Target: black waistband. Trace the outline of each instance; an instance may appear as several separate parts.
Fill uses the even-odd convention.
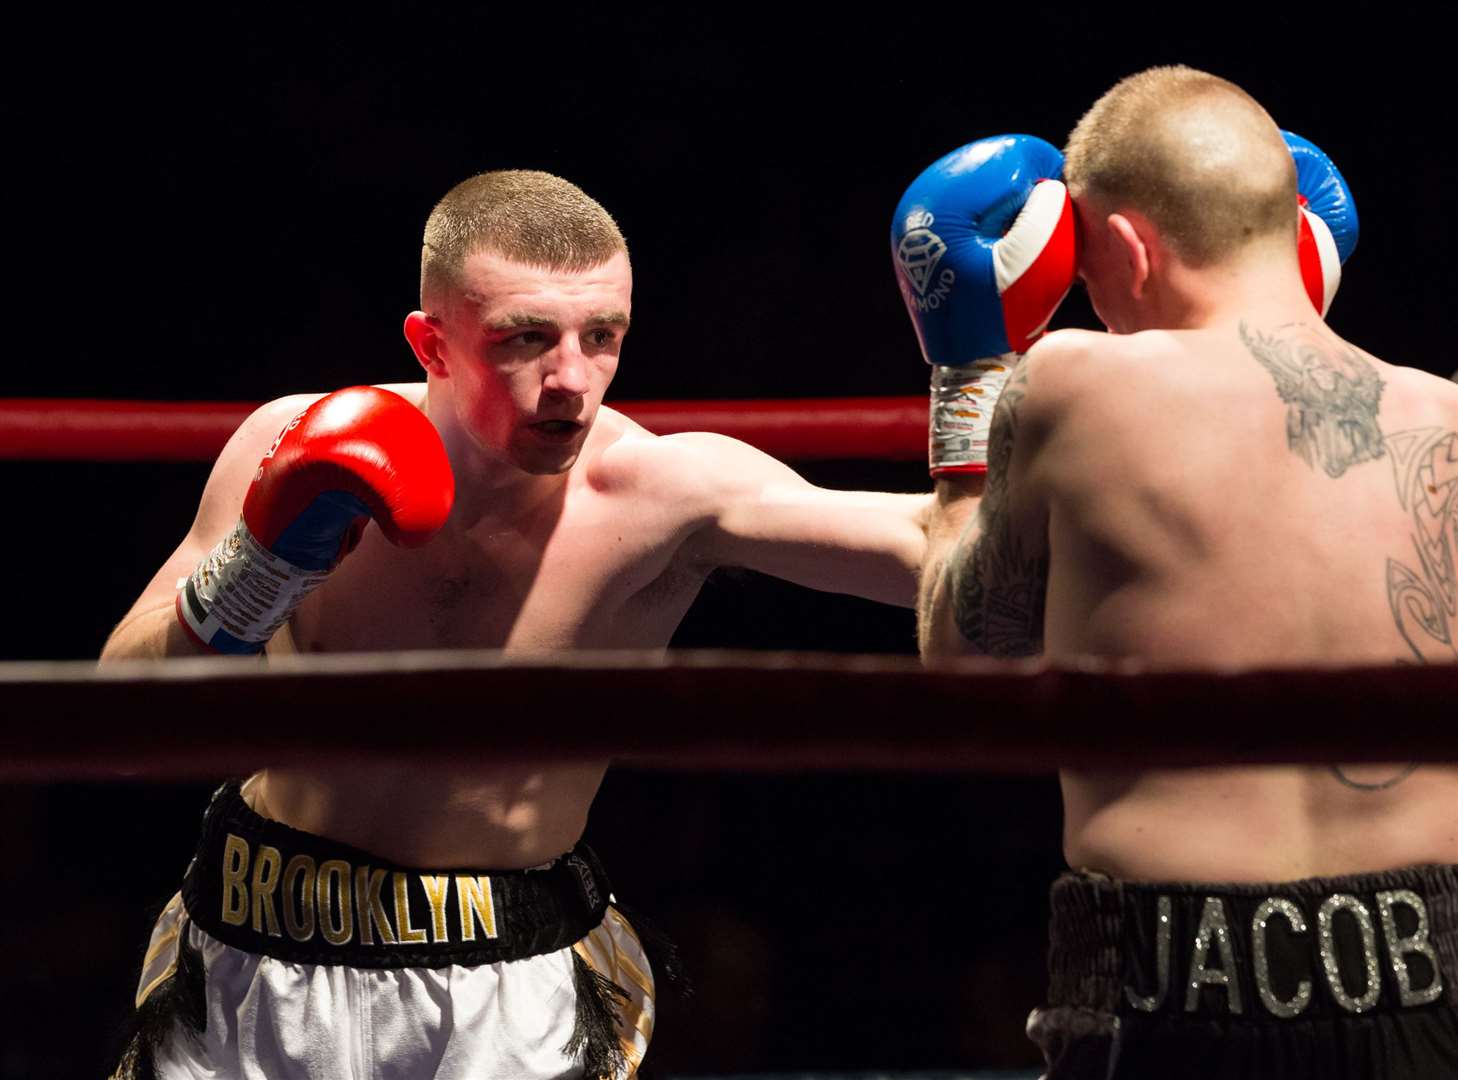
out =
[[[500,871],[459,869],[433,871],[399,866],[357,849],[258,816],[242,799],[238,782],[229,782],[217,791],[206,813],[200,843],[184,878],[182,894],[190,919],[216,939],[243,950],[290,961],[376,968],[465,966],[513,960],[555,951],[577,942],[600,923],[610,900],[610,884],[594,853],[583,843],[542,869]]]
[[[1360,1015],[1427,1007],[1453,1007],[1458,1001],[1458,867],[1426,866],[1379,873],[1262,885],[1125,883],[1093,875],[1065,875],[1053,886],[1049,960],[1050,1004],[1078,1006],[1108,1012],[1276,1021]]]

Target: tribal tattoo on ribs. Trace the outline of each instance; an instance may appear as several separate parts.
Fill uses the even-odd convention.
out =
[[[1287,438],[1290,449],[1313,467],[1319,463],[1330,477],[1339,479],[1350,466],[1385,457],[1391,464],[1396,495],[1402,508],[1410,514],[1411,561],[1389,556],[1385,568],[1386,589],[1394,624],[1411,652],[1398,662],[1422,664],[1458,661],[1458,508],[1458,432],[1431,427],[1383,435],[1377,421],[1383,384],[1373,364],[1351,349],[1334,352],[1322,342],[1282,338],[1281,329],[1268,336],[1241,323],[1240,332],[1247,349],[1272,374],[1281,400],[1287,404]],[[1356,781],[1336,765],[1331,770],[1341,783],[1356,790],[1381,791],[1398,785],[1418,767],[1412,763],[1389,778],[1375,782]]]
[[[989,655],[1010,657],[1037,654],[1043,649],[1045,596],[1049,565],[1048,551],[1029,553],[1013,529],[1008,503],[1008,476],[1018,425],[1018,412],[1028,384],[1026,362],[1020,362],[996,404],[989,437],[987,483],[975,522],[976,538],[968,552],[973,526],[960,538],[949,559],[953,614],[958,629],[967,640]]]
[[[1393,618],[1411,653],[1404,661],[1421,664],[1458,661],[1458,581],[1455,577],[1455,563],[1458,559],[1458,432],[1427,428],[1395,433],[1386,439],[1399,503],[1411,515],[1411,562],[1389,557],[1386,566],[1387,590]]]

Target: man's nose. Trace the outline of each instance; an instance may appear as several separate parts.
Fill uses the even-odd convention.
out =
[[[589,390],[588,361],[577,339],[570,335],[563,335],[556,348],[544,357],[543,389],[547,392],[567,396],[582,396]]]

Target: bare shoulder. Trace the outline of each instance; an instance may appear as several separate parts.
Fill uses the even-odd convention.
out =
[[[702,486],[705,476],[714,470],[721,469],[741,451],[758,453],[745,444],[726,436],[705,432],[688,432],[659,436],[615,410],[602,409],[596,424],[605,427],[595,452],[589,459],[589,482],[597,488],[647,488],[681,497]]]
[[[1051,399],[1063,393],[1083,390],[1107,382],[1112,364],[1126,368],[1152,354],[1154,342],[1145,339],[1148,335],[1117,335],[1067,328],[1045,335],[1026,354],[1020,366],[1028,384],[1028,392]]]
[[[638,482],[652,466],[659,437],[624,414],[603,405],[597,415],[582,458],[583,473],[588,483],[594,488],[602,490],[621,490]]]
[[[1049,371],[1044,380],[1065,382],[1081,379],[1100,379],[1106,376],[1110,365],[1125,367],[1152,363],[1182,350],[1176,334],[1165,331],[1146,331],[1130,334],[1117,334],[1076,329],[1064,329],[1047,334],[1032,346],[1025,358],[1035,372]]]
[[[1423,370],[1382,361],[1374,357],[1383,380],[1401,392],[1429,405],[1432,409],[1438,422],[1446,422],[1447,426],[1458,426],[1458,382],[1429,373]]]
[[[232,456],[254,456],[252,464],[257,465],[256,458],[269,448],[283,429],[295,416],[326,395],[322,392],[290,395],[273,400],[260,406],[249,415],[230,438],[219,458],[219,463]]]
[[[424,381],[407,383],[374,384],[376,388],[388,391],[404,398],[418,408],[424,409],[427,385]]]
[[[1029,351],[1028,356],[1042,358],[1097,358],[1101,347],[1111,335],[1080,329],[1070,328],[1049,332],[1038,340]]]
[[[230,522],[240,512],[244,496],[262,458],[292,419],[325,395],[320,393],[290,395],[270,401],[254,410],[233,433],[215,462],[201,500],[196,525],[207,531],[217,528],[219,522]]]
[[[1181,362],[1197,354],[1201,347],[1191,332],[1151,330],[1125,334],[1069,329],[1050,333],[1038,341],[1024,359],[1029,398],[1040,397],[1044,406],[1122,400],[1135,384],[1152,387],[1180,381],[1191,366]]]
[[[1115,360],[1117,352],[1111,345],[1112,335],[1067,328],[1045,335],[1023,357],[1004,392],[1001,412],[1016,411],[1020,425],[1045,421],[1050,423],[1064,418],[1069,410],[1089,401],[1090,395],[1109,383],[1110,364]]]
[[[273,441],[290,421],[314,403],[327,396],[332,391],[321,391],[294,394],[275,399],[260,406],[248,416],[236,431],[225,448],[224,453],[250,454],[256,449],[260,455],[271,446]],[[376,384],[376,388],[389,391],[405,399],[418,408],[424,408],[426,389],[425,382]]]

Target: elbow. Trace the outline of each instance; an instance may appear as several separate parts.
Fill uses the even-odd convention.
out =
[[[98,664],[104,666],[118,661],[135,658],[132,650],[128,648],[128,635],[124,634],[122,626],[118,626],[108,637],[103,646],[98,658]]]
[[[168,604],[130,614],[119,623],[108,636],[101,650],[98,661],[102,665],[129,660],[158,658],[167,654],[166,644],[176,622],[172,605]]]

